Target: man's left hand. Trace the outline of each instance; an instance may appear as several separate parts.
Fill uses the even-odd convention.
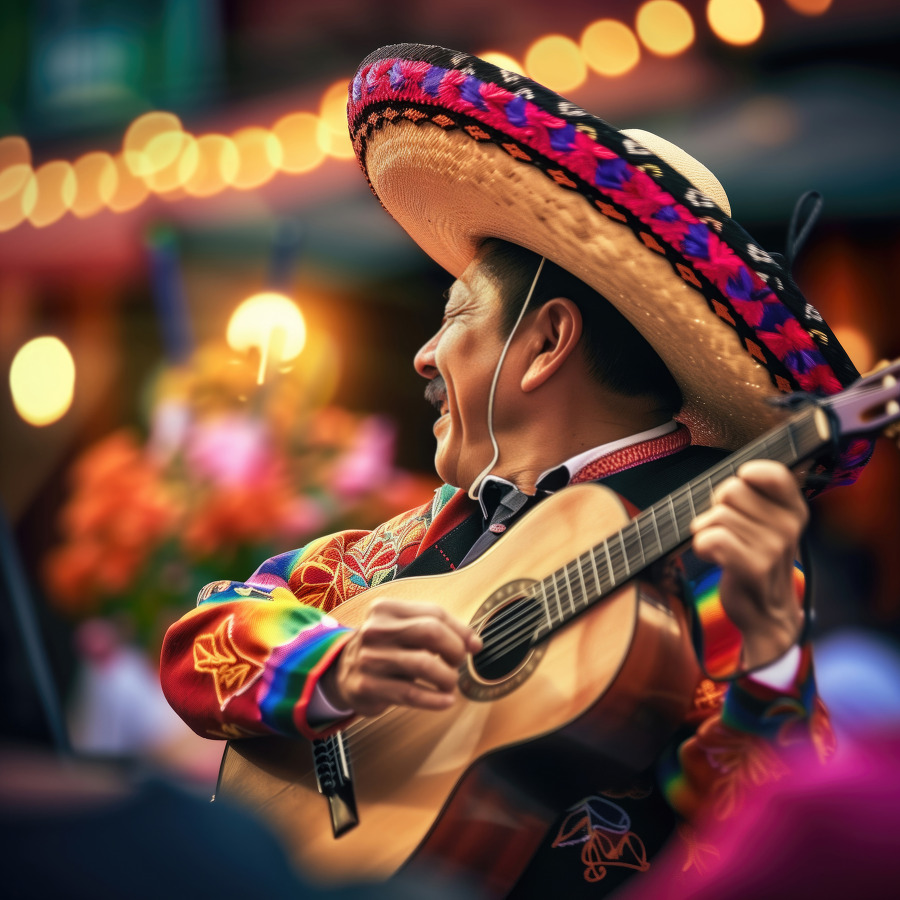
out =
[[[798,640],[803,624],[803,614],[793,587],[794,562],[798,558],[800,538],[809,518],[809,511],[794,475],[783,465],[770,460],[753,460],[741,466],[737,473],[716,488],[710,509],[696,517],[691,525],[694,553],[700,558],[721,567],[720,599],[727,614],[743,634],[743,666],[750,669],[765,665],[781,657]]]

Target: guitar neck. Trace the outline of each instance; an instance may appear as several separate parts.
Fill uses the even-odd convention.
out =
[[[797,413],[788,423],[774,429],[752,442],[638,515],[625,527],[542,580],[534,589],[535,598],[542,604],[542,623],[533,636],[533,644],[544,640],[580,613],[689,541],[691,520],[710,507],[715,488],[746,462],[755,459],[771,459],[792,467],[812,456],[831,441],[831,429],[825,412],[816,406]]]

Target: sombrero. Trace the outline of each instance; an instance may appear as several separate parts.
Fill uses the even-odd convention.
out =
[[[485,238],[495,237],[519,244],[557,263],[609,299],[652,344],[679,384],[685,401],[679,418],[689,426],[694,442],[735,450],[784,418],[767,399],[792,391],[834,394],[860,375],[818,311],[804,299],[782,260],[765,252],[731,217],[727,197],[712,173],[679,148],[649,133],[621,131],[526,77],[496,67],[471,55],[434,46],[400,43],[376,50],[363,61],[349,89],[348,120],[357,158],[376,197],[421,248],[453,276],[460,276]],[[872,450],[869,442],[856,442],[829,462],[829,481],[853,481]]]

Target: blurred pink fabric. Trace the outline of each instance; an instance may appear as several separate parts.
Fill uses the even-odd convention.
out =
[[[676,836],[671,847],[655,861],[647,875],[635,878],[616,897],[620,900],[791,900],[829,898],[862,898],[876,900],[900,897],[900,726],[894,724],[871,730],[845,742],[831,762],[824,766],[813,760],[806,766],[801,759],[792,778],[761,790],[734,821],[701,825],[694,836],[704,868],[684,871],[684,843]]]

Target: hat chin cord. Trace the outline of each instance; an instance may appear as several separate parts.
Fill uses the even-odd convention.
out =
[[[493,426],[493,413],[495,394],[502,366],[512,341],[530,303],[546,259],[542,256],[523,305],[501,351],[494,373],[489,393],[487,415],[487,423],[489,435],[493,449],[493,454],[492,458],[485,468],[477,475],[469,489],[468,494],[469,498],[477,501],[479,489],[483,480],[491,473],[499,458],[500,453]]]

